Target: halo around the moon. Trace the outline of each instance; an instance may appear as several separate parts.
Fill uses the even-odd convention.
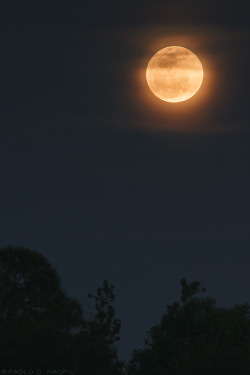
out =
[[[149,61],[146,72],[146,80],[151,91],[159,98],[165,101],[175,103],[184,101],[192,97],[199,89],[203,80],[203,70],[201,62],[196,55],[187,48],[176,46],[171,46],[159,50]]]

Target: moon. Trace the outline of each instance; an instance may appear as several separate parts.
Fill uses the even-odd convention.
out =
[[[150,60],[147,66],[146,73],[146,79],[151,92],[163,101],[174,103],[181,102],[187,100],[197,93],[201,86],[203,79],[203,68],[201,63],[197,56],[187,48],[176,46],[169,46],[158,51]]]

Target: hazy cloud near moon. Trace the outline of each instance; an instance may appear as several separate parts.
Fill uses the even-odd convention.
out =
[[[249,34],[242,30],[233,33],[229,30],[224,28],[196,27],[192,26],[186,27],[142,27],[137,27],[127,29],[121,27],[115,30],[110,29],[95,32],[92,37],[95,45],[98,45],[98,56],[103,56],[102,61],[94,55],[92,60],[91,55],[94,49],[90,50],[90,69],[96,76],[100,71],[100,79],[95,91],[101,93],[94,98],[93,105],[88,106],[87,113],[83,116],[89,119],[94,115],[97,124],[95,105],[101,106],[99,121],[100,126],[105,123],[112,127],[149,128],[151,123],[152,130],[162,130],[165,126],[166,130],[207,132],[230,132],[236,129],[245,130],[249,119],[239,118],[234,108],[235,107],[233,90],[242,96],[242,105],[246,99],[236,77],[239,73],[243,75],[245,70],[243,58],[239,59],[244,51],[249,40]],[[167,104],[156,103],[153,110],[148,94],[148,88],[146,84],[145,74],[147,65],[152,56],[159,50],[170,45],[186,47],[196,54],[201,61],[204,71],[204,81],[202,85],[203,93],[206,87],[209,95],[204,95],[201,105],[193,106],[195,102],[190,100],[189,107],[179,107],[179,113]],[[97,88],[104,73],[110,79],[109,86]],[[227,112],[223,113],[223,107],[227,104]],[[111,52],[103,54],[107,50]],[[195,99],[202,97],[202,90],[201,95]],[[174,61],[177,57],[173,55]],[[234,63],[233,59],[238,59]]]
[[[249,43],[249,33],[247,28],[232,32],[229,28],[202,26],[185,26],[165,27],[156,25],[123,27],[122,25],[114,29],[112,25],[108,28],[100,28],[88,34],[82,33],[76,36],[81,38],[81,44],[71,45],[71,53],[67,58],[73,69],[75,82],[79,82],[79,93],[76,98],[80,105],[71,107],[66,114],[60,105],[61,115],[49,114],[46,118],[46,123],[56,123],[59,128],[60,122],[73,127],[89,127],[142,129],[195,132],[230,132],[238,130],[245,131],[249,121],[241,107],[247,106],[248,79],[249,75],[245,65]],[[209,95],[202,100],[200,105],[194,106],[190,99],[189,107],[178,107],[178,113],[166,103],[157,103],[157,97],[152,109],[151,94],[146,82],[146,68],[150,59],[158,50],[171,45],[184,46],[196,54],[201,61],[204,69],[204,80],[203,84],[208,86]],[[235,103],[235,95],[241,98]],[[69,43],[70,39],[65,38],[65,43]]]

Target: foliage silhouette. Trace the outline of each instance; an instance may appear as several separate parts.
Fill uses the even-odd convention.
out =
[[[20,247],[16,248],[8,247],[0,250],[0,360],[1,366],[6,368],[11,367],[55,368],[69,365],[68,360],[68,344],[74,331],[79,329],[82,324],[82,312],[80,304],[74,299],[67,297],[61,288],[59,278],[55,270],[49,263],[44,256],[36,252]]]
[[[112,305],[115,299],[114,287],[105,280],[102,287],[98,288],[97,296],[91,296],[95,301],[95,315],[88,320],[83,318],[82,308],[77,300],[68,297],[62,289],[60,281],[56,271],[42,254],[20,247],[14,248],[10,246],[0,250],[0,368],[23,369],[42,369],[46,374],[48,369],[67,368],[72,370],[74,374],[109,375],[115,374],[119,375],[122,364],[118,361],[117,350],[115,343],[119,339],[120,321],[115,318],[115,311]]]
[[[180,300],[168,306],[159,324],[154,326],[148,331],[144,348],[133,352],[130,360],[125,367],[124,363],[118,359],[117,348],[120,337],[121,322],[116,317],[114,305],[115,299],[114,286],[105,280],[95,295],[89,294],[89,298],[94,302],[94,313],[86,320],[79,302],[67,296],[63,290],[57,273],[44,256],[37,252],[20,247],[14,248],[10,246],[0,250],[0,364],[1,368],[32,369],[40,368],[45,374],[47,369],[68,368],[76,375],[151,375],[226,375],[248,375],[250,371],[250,304],[235,305],[231,308],[217,307],[214,298],[204,297],[205,288],[201,288],[199,281],[194,281],[189,284],[185,279],[181,279],[181,291]]]
[[[206,375],[210,374],[217,375],[229,375],[237,373],[241,375],[250,374],[250,308],[249,304],[236,305],[232,308],[217,308],[215,299],[207,297],[198,297],[197,294],[205,291],[197,280],[189,285],[185,279],[181,279],[182,290],[180,300],[167,307],[167,312],[162,316],[160,324],[154,326],[149,330],[144,349],[134,351],[126,369],[127,375]]]
[[[116,343],[120,340],[119,334],[121,325],[120,320],[115,318],[115,310],[112,303],[115,301],[114,286],[106,280],[104,280],[102,287],[99,287],[96,295],[88,294],[89,298],[93,299],[95,303],[95,314],[86,321],[85,330],[76,335],[74,345],[75,349],[78,353],[77,364],[76,369],[81,373],[95,375],[117,375],[122,374],[123,363],[118,360],[117,347]]]

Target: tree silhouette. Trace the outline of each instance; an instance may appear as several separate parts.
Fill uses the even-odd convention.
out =
[[[36,252],[20,247],[14,248],[8,247],[0,250],[0,362],[3,367],[25,367],[42,368],[60,367],[68,365],[68,344],[74,331],[80,328],[82,324],[82,310],[77,300],[70,298],[62,291],[59,278],[55,270],[49,263],[44,256]]]
[[[45,375],[48,369],[66,368],[71,369],[74,374],[85,375],[121,375],[122,364],[118,359],[116,342],[119,340],[120,320],[115,318],[115,310],[113,306],[115,298],[113,285],[104,280],[103,284],[97,291],[97,295],[88,295],[95,303],[93,316],[84,320],[81,306],[77,300],[68,297],[62,289],[60,281],[56,271],[41,253],[20,247],[14,248],[10,246],[0,250],[0,364],[2,368],[31,369],[40,368]]]
[[[197,294],[205,291],[197,280],[189,285],[184,278],[180,280],[182,288],[180,302],[175,302],[167,308],[167,312],[162,316],[160,324],[154,326],[149,330],[144,349],[133,352],[132,357],[127,366],[127,375],[204,375],[212,374],[229,375],[237,373],[243,375],[250,373],[250,308],[249,304],[236,305],[232,308],[217,308],[215,299],[207,297],[198,297]]]
[[[95,312],[94,316],[90,319],[89,326],[92,328],[100,330],[102,334],[106,339],[110,346],[114,347],[116,342],[120,340],[119,333],[120,333],[121,323],[120,319],[115,319],[115,310],[113,304],[114,300],[115,302],[114,286],[109,284],[107,280],[104,279],[103,286],[98,288],[97,295],[93,295],[88,292],[88,298],[94,299],[95,303]]]
[[[103,285],[97,289],[97,295],[88,294],[89,298],[94,300],[95,313],[85,322],[85,330],[76,335],[74,345],[76,350],[72,350],[78,353],[77,364],[76,368],[79,374],[104,375],[118,375],[122,373],[123,363],[118,360],[117,343],[120,339],[119,334],[121,325],[120,320],[115,318],[115,310],[113,304],[115,300],[114,287],[111,283],[110,285],[107,280],[104,280]]]
[[[0,250],[0,364],[2,368],[32,369],[39,368],[43,370],[61,368],[69,368],[76,375],[123,375],[125,364],[119,361],[117,353],[121,323],[116,317],[114,305],[115,299],[114,286],[105,280],[95,295],[89,294],[89,298],[94,302],[94,313],[87,319],[83,317],[82,309],[78,301],[67,296],[61,287],[61,283],[56,271],[42,254],[20,247],[14,248],[10,246]],[[202,295],[205,291],[197,280],[189,284],[183,277],[181,281],[181,291],[180,300],[169,305],[160,322],[148,331],[144,349],[134,351],[125,371],[127,375],[236,375],[250,375],[250,307],[247,303],[227,308],[217,307],[215,299]]]

